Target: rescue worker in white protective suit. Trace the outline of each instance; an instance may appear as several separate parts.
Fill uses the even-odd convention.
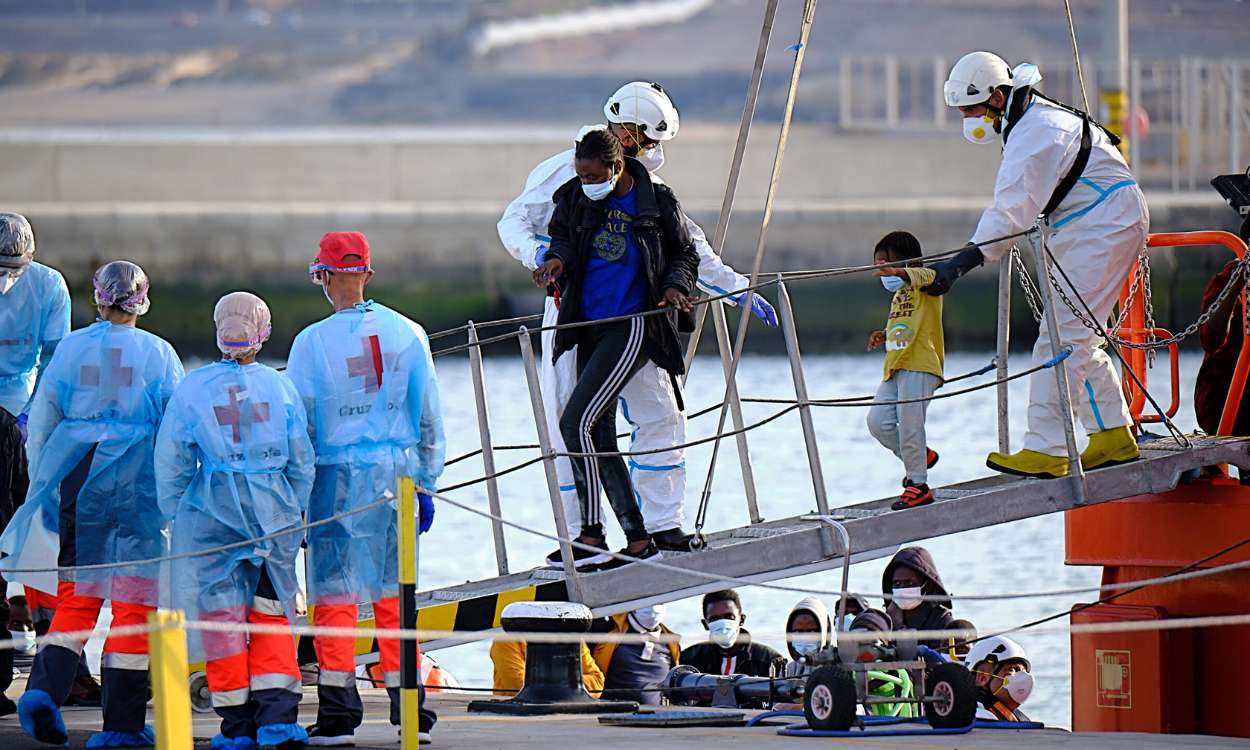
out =
[[[663,142],[673,140],[679,129],[679,113],[659,84],[636,80],[621,87],[606,101],[604,112],[608,125],[585,126],[576,138],[577,143],[588,130],[608,128],[622,142],[626,155],[637,159],[646,167],[653,181],[663,184],[654,173],[664,164]],[[553,196],[557,189],[576,176],[572,147],[541,162],[528,176],[523,192],[510,203],[496,229],[506,250],[530,272],[541,263],[550,241],[547,226],[554,212]],[[690,536],[681,529],[684,518],[685,469],[683,448],[628,457],[629,470],[648,532],[660,549],[689,550]],[[620,412],[631,426],[630,451],[651,451],[685,443],[685,410],[671,376],[649,360],[625,387],[619,399]],[[540,357],[540,380],[551,439],[557,452],[565,452],[558,420],[576,381],[576,356],[564,356],[553,364],[549,356]],[[685,223],[699,257],[698,284],[708,294],[720,295],[745,289],[750,280],[723,263],[699,226],[687,217]],[[570,461],[560,456],[555,462],[566,518],[581,517]],[[752,312],[769,327],[778,325],[775,310],[761,295],[752,295]],[[557,324],[559,301],[550,286],[544,307],[543,328]],[[542,336],[543,351],[550,352],[554,346],[555,330],[544,330]],[[742,300],[745,293],[725,298],[731,304]]]
[[[1144,252],[1150,222],[1146,202],[1112,135],[1082,113],[1045,97],[1033,88],[1043,78],[1035,65],[1024,63],[1011,70],[1003,59],[989,52],[971,52],[956,62],[944,87],[946,105],[960,109],[968,141],[987,145],[1002,136],[1003,154],[995,185],[994,204],[985,210],[968,247],[949,260],[936,264],[937,278],[925,291],[944,294],[957,279],[986,260],[999,260],[1013,244],[1011,240],[977,245],[1030,228],[1039,215],[1046,214],[1051,230],[1047,247],[1075,289],[1055,270],[1063,289],[1083,313],[1082,298],[1098,322],[1107,321],[1135,257]],[[1063,366],[1067,368],[1071,400],[1090,436],[1080,460],[1086,470],[1137,459],[1139,451],[1129,428],[1131,420],[1117,373],[1097,334],[1087,326],[1061,301],[1054,308],[1060,344],[1073,347]],[[990,469],[1023,476],[1058,477],[1068,474],[1064,422],[1073,416],[1062,411],[1054,373],[1047,368],[1032,374],[1024,449],[1013,454],[991,453],[986,460]],[[1045,319],[1033,350],[1037,364],[1053,358]]]

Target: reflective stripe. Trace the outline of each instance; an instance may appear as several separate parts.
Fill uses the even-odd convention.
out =
[[[559,491],[564,492],[572,491],[576,489],[576,484],[571,484],[569,485],[559,485]]]
[[[254,596],[252,604],[252,610],[261,614],[279,616],[285,614],[285,609],[282,604],[278,600]]]
[[[75,641],[61,641],[53,644],[49,644],[39,647],[37,651],[42,651],[47,648],[63,648],[74,653],[76,655],[80,655],[85,644],[81,641],[73,640]],[[49,632],[49,635],[55,635],[55,632]]]
[[[1083,216],[1104,202],[1115,192],[1125,187],[1136,185],[1135,180],[1124,180],[1114,184],[1105,189],[1099,188],[1097,184],[1087,178],[1080,178],[1078,182],[1087,186],[1099,193],[1100,197],[1091,204],[1080,210],[1073,213],[1054,223],[1053,228],[1057,229]]]
[[[1107,429],[1104,423],[1097,403],[1095,399],[1094,389],[1088,379],[1085,383],[1085,387],[1092,412],[1096,422],[1100,431],[1104,431]]]
[[[333,687],[341,687],[345,688],[354,685],[355,677],[354,672],[323,670],[319,672],[318,684]]]
[[[397,688],[401,687],[401,674],[398,672],[383,672],[384,686],[387,688]]]
[[[629,468],[643,471],[658,472],[666,472],[685,468],[685,462],[671,465],[660,465],[654,466],[639,464],[631,459],[629,462]]]
[[[253,675],[250,680],[250,688],[254,691],[274,689],[281,689],[297,693],[301,693],[301,683],[300,678],[285,674],[277,673]]]
[[[107,652],[102,655],[101,668],[107,668],[140,671],[146,671],[149,667],[149,658],[147,654],[139,654],[111,652]]]
[[[210,692],[212,708],[220,708],[242,706],[248,703],[250,696],[249,688],[244,687],[232,690],[216,692]]]

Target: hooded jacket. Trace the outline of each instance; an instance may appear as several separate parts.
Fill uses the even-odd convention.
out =
[[[808,596],[798,601],[791,610],[787,618],[785,630],[788,635],[791,631],[794,621],[799,614],[808,614],[814,617],[820,625],[820,634],[819,647],[823,649],[830,645],[833,628],[833,623],[827,608],[816,596]],[[792,660],[796,661],[800,660],[800,655],[795,649],[792,643],[787,638],[787,648]]]
[[[646,310],[656,310],[666,288],[672,288],[688,295],[695,288],[699,259],[685,224],[685,217],[672,190],[665,185],[653,182],[645,168],[634,158],[625,158],[625,168],[635,183],[637,214],[633,223],[635,241],[642,256],[647,280]],[[557,282],[560,293],[559,326],[584,321],[582,282],[595,235],[606,219],[605,201],[592,201],[583,192],[577,177],[560,187],[554,197],[556,207],[548,228],[552,240],[544,259],[559,259],[565,267]],[[683,350],[678,339],[678,331],[693,331],[693,319],[689,313],[670,310],[664,313],[645,316],[644,351],[652,362],[674,375],[684,373]],[[556,333],[553,361],[577,345],[580,330],[564,328]]]
[[[910,547],[899,550],[885,568],[882,579],[882,590],[884,594],[893,594],[893,573],[900,564],[916,571],[925,581],[921,591],[926,595],[949,596],[930,553],[923,547]],[[886,609],[895,630],[939,630],[950,629],[955,619],[951,611],[951,600],[947,599],[926,601],[907,613],[890,600]],[[939,650],[950,644],[938,641],[920,641],[925,645]]]

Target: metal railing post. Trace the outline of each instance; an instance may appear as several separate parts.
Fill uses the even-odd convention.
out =
[[[787,288],[778,275],[778,310],[793,379],[810,471],[819,514],[828,516],[829,508],[822,468],[817,445],[805,381],[792,306]]]
[[[1076,442],[1073,410],[1067,370],[1067,359],[1053,367],[1058,392],[1059,408],[1063,419],[1065,440],[1069,463],[1069,476],[1073,483],[1076,505],[1084,505],[1086,500],[1085,479]],[[1051,356],[1058,354],[1062,346],[1059,335],[1054,307],[1055,293],[1051,286],[1048,259],[1046,253],[1046,226],[1040,219],[1035,231],[1028,236],[1035,259],[1038,281],[1037,285],[1042,298],[1045,322],[1051,350]]]
[[[1009,383],[1004,380],[1008,375],[1008,359],[1010,339],[1011,304],[1014,260],[1014,255],[1008,251],[1000,261],[999,272],[997,337],[995,365],[998,382],[996,386],[997,408],[998,451],[1005,454],[1010,453],[1009,407]]]
[[[555,467],[555,457],[547,427],[545,411],[532,344],[526,327],[521,325],[518,340],[524,365],[526,378],[532,405],[544,471],[561,551],[568,601],[579,603],[585,602],[582,586],[573,561],[573,549],[568,540],[572,538],[569,532]],[[551,356],[546,351],[543,356]]]
[[[753,524],[760,523],[763,519],[759,512],[756,487],[754,480],[744,419],[732,364],[729,357],[732,347],[729,336],[728,327],[723,307],[713,302],[713,319],[726,387],[726,398],[729,402],[730,414],[734,430],[737,431],[735,439],[740,465],[740,471],[750,519]]]
[[[509,574],[506,546],[502,522],[498,520],[501,515],[501,510],[493,449],[488,406],[484,383],[484,371],[482,354],[474,321],[469,320],[467,324],[467,339],[469,344],[470,370],[475,399],[477,419],[483,467],[487,478],[485,482],[490,512],[494,517],[491,521],[494,546],[498,572],[501,576]]]

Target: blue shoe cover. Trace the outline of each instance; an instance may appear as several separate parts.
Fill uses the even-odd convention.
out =
[[[33,689],[25,692],[18,701],[17,707],[20,724],[26,732],[40,742],[55,745],[65,745],[68,741],[68,734],[59,708],[48,693],[42,690]]]
[[[212,738],[210,745],[212,750],[257,750],[258,746],[256,740],[247,736],[228,738],[219,733]]]
[[[262,747],[279,747],[289,750],[307,745],[309,740],[306,730],[298,724],[294,723],[274,724],[260,726],[257,731],[257,744]]]
[[[139,732],[100,731],[94,734],[87,740],[86,747],[90,750],[109,748],[129,748],[154,747],[156,743],[154,730],[151,725],[145,725],[143,730]]]

